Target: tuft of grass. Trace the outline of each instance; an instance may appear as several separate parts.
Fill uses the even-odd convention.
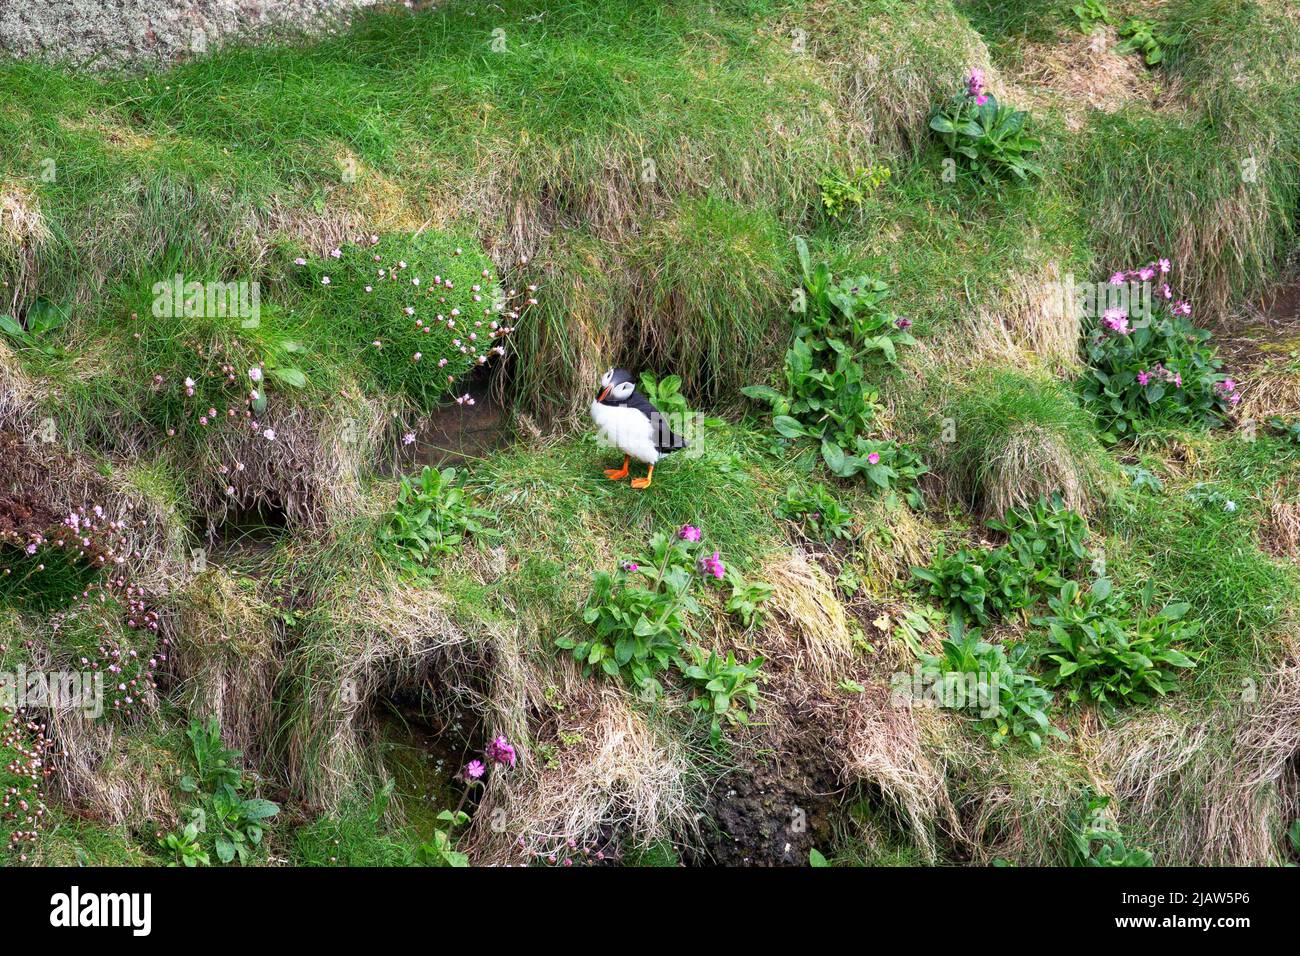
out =
[[[976,370],[960,384],[948,404],[941,408],[931,436],[939,458],[936,470],[946,484],[949,494],[985,516],[1000,516],[1010,507],[1022,507],[1059,490],[1068,506],[1084,514],[1096,502],[1113,467],[1098,441],[1091,415],[1079,406],[1067,383],[1009,368],[993,366]]]

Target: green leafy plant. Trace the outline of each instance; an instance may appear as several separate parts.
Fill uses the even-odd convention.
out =
[[[1150,614],[1154,583],[1148,581],[1136,606],[1131,607],[1115,594],[1108,579],[1099,579],[1085,592],[1074,580],[1063,585],[1058,596],[1049,599],[1049,613],[1033,623],[1046,628],[1046,645],[1041,651],[1041,661],[1050,665],[1043,675],[1047,686],[1068,688],[1070,700],[1090,699],[1109,711],[1123,704],[1144,703],[1171,690],[1177,681],[1177,670],[1195,667],[1194,658],[1173,646],[1191,639],[1200,630],[1200,623],[1186,621],[1187,603],[1172,603]]]
[[[1085,807],[1078,825],[1071,836],[1074,865],[1088,867],[1149,867],[1153,865],[1152,854],[1146,850],[1127,847],[1109,808],[1110,797],[1087,793]]]
[[[1083,341],[1085,366],[1081,378],[1082,399],[1095,413],[1104,431],[1103,438],[1111,442],[1136,436],[1148,423],[1203,427],[1222,423],[1226,410],[1240,398],[1236,382],[1220,372],[1221,364],[1208,344],[1210,331],[1193,326],[1187,318],[1191,306],[1184,302],[1172,300],[1172,291],[1163,283],[1170,296],[1152,295],[1150,318],[1141,322],[1133,321],[1122,308],[1107,309]],[[1158,273],[1156,264],[1116,275],[1113,279],[1141,278],[1150,282]],[[1167,262],[1158,267],[1167,270]]]
[[[463,810],[441,810],[436,819],[446,825],[435,828],[431,840],[419,846],[416,852],[416,861],[425,866],[463,868],[468,866],[468,855],[455,849],[454,835],[456,831],[466,825],[470,818]]]
[[[1290,443],[1300,445],[1300,419],[1289,422],[1280,417],[1270,417],[1267,422],[1269,426],[1277,435]]]
[[[864,168],[859,167],[850,174],[839,172],[826,173],[818,181],[823,211],[832,219],[838,219],[850,209],[860,208],[892,175],[892,170],[886,165],[870,165]]]
[[[681,391],[682,380],[679,376],[669,375],[660,380],[651,373],[643,372],[640,377],[640,386],[647,399],[664,415],[685,417],[690,411],[685,395]]]
[[[453,554],[467,535],[492,536],[498,533],[488,524],[496,519],[495,513],[475,506],[461,474],[452,466],[440,470],[426,466],[416,478],[402,477],[395,507],[379,530],[380,548],[405,566],[420,571],[427,570],[435,557]]]
[[[899,347],[916,342],[907,330],[911,323],[884,308],[889,292],[886,282],[864,275],[837,280],[824,261],[814,266],[805,240],[795,237],[804,281],[805,307],[784,362],[785,391],[765,386],[747,386],[742,393],[772,406],[774,429],[786,440],[810,439],[820,444],[823,460],[833,475],[846,478],[864,474],[879,487],[888,488],[911,481],[926,469],[911,450],[890,442],[871,442],[869,436],[880,405],[877,392],[869,385],[868,371],[895,366]]]
[[[775,510],[777,516],[800,524],[804,532],[825,540],[835,539],[848,540],[853,538],[853,514],[843,507],[823,484],[817,483],[808,486],[790,485],[783,500],[779,502]]]
[[[999,104],[995,96],[984,91],[982,71],[975,70],[971,75],[964,90],[956,94],[933,114],[929,125],[938,135],[952,158],[962,167],[968,169],[989,185],[997,184],[1007,172],[1022,181],[1042,174],[1042,167],[1029,158],[1041,148],[1041,142],[1026,132],[1028,113]]]
[[[990,588],[981,553],[962,548],[949,556],[941,544],[929,568],[911,567],[911,573],[922,585],[921,594],[934,600],[945,609],[959,613],[963,619],[972,619],[983,624],[990,620],[987,604]]]
[[[238,860],[241,865],[246,864],[261,843],[265,822],[279,813],[279,806],[270,800],[243,797],[246,781],[238,763],[240,752],[225,747],[221,739],[219,724],[214,716],[206,725],[193,720],[187,730],[192,772],[182,775],[180,789],[195,796],[197,803],[187,810],[188,822],[179,834],[171,834],[162,840],[163,846],[182,856],[179,860],[188,866],[207,861],[206,850],[212,848],[223,865]]]
[[[160,841],[160,845],[172,854],[173,859],[168,865],[175,866],[181,865],[192,868],[201,865],[205,866],[210,865],[210,857],[199,842],[200,832],[197,822],[191,821],[179,831],[166,834]]]
[[[941,700],[940,704],[978,712],[978,719],[995,747],[1010,739],[1025,738],[1035,750],[1040,748],[1045,736],[1065,737],[1049,721],[1048,712],[1053,698],[1025,668],[1032,655],[1024,645],[1015,645],[1009,654],[1004,646],[983,641],[979,628],[967,629],[958,615],[950,620],[949,637],[941,641],[941,654],[924,654],[921,658],[922,674],[944,695],[956,677],[961,700]]]
[[[723,721],[737,725],[748,725],[750,715],[757,706],[759,691],[756,679],[765,660],[761,655],[743,664],[736,660],[734,652],[729,651],[725,659],[714,652],[693,646],[688,649],[691,660],[678,662],[680,672],[695,694],[689,704],[692,710],[709,716],[711,722],[710,739],[715,746],[721,739]]]
[[[651,537],[649,558],[624,563],[617,573],[598,572],[582,616],[593,632],[585,641],[565,636],[556,639],[557,646],[570,650],[587,675],[598,667],[609,676],[622,676],[634,685],[657,693],[660,688],[655,675],[670,666],[680,653],[684,635],[690,633],[689,618],[701,610],[693,592],[697,575],[694,544],[680,533],[670,535],[660,532]]]
[[[1115,21],[1107,6],[1099,0],[1083,0],[1070,8],[1075,16],[1078,29],[1085,34],[1090,34],[1098,24],[1114,25]]]
[[[18,322],[16,318],[10,315],[0,315],[0,330],[21,348],[37,350],[47,355],[56,355],[60,351],[44,339],[67,323],[68,314],[64,309],[44,299],[37,299],[29,306],[24,323]]]
[[[973,550],[964,548],[949,556],[941,547],[929,568],[912,568],[912,575],[920,582],[922,594],[937,601],[942,608],[983,625],[1000,616],[1032,607],[1046,594],[1055,592],[1089,555],[1086,545],[1088,529],[1082,516],[1065,506],[1059,493],[1040,499],[1031,506],[1009,510],[1002,519],[988,522],[989,528],[1007,535],[1007,542],[997,548]]]
[[[1006,533],[1008,550],[1015,555],[1024,567],[1035,571],[1044,570],[1065,574],[1073,570],[1090,556],[1086,544],[1089,529],[1082,516],[1066,506],[1059,492],[1054,492],[1049,498],[1040,497],[1032,506],[1012,509],[1000,520],[988,521],[988,528]]]
[[[1125,21],[1118,31],[1122,40],[1116,47],[1117,52],[1123,54],[1140,51],[1147,66],[1156,66],[1164,61],[1166,50],[1179,42],[1179,38],[1161,30],[1154,21],[1134,17]]]
[[[728,567],[726,579],[731,586],[731,593],[725,605],[725,610],[739,618],[745,628],[750,628],[760,624],[765,619],[762,604],[770,598],[774,590],[772,586],[763,582],[747,581],[737,572]]]

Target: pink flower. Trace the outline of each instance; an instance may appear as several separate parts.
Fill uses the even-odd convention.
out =
[[[1107,328],[1118,334],[1126,334],[1129,330],[1129,322],[1127,314],[1122,308],[1113,308],[1105,310],[1103,314],[1102,324]]]
[[[513,747],[507,740],[505,736],[498,736],[487,746],[486,756],[495,763],[508,765],[514,768],[516,761],[516,753]]]
[[[710,574],[716,579],[720,580],[724,578],[725,574],[725,566],[720,557],[719,552],[715,551],[711,556],[701,557],[699,563],[701,574]]]
[[[1145,386],[1149,383],[1151,377],[1149,373],[1145,371],[1140,371],[1137,376],[1137,379],[1140,385]]]
[[[1109,283],[1113,285],[1122,285],[1126,280],[1126,275],[1123,271],[1118,271],[1109,278]]]
[[[698,542],[701,538],[701,531],[698,527],[692,526],[688,524],[683,526],[678,533],[678,537],[689,542]]]
[[[624,571],[630,573],[637,571],[639,568],[639,564],[632,561],[624,561],[621,566]]]
[[[415,440],[416,436],[414,432],[406,432],[402,437],[402,443],[404,446],[412,444]]]
[[[867,457],[867,461],[873,465],[878,464],[880,460],[880,455],[876,452],[871,452]]]
[[[967,82],[967,96],[975,98],[978,105],[984,105],[988,98],[983,94],[984,86],[984,73],[982,69],[974,68],[970,73]]]
[[[1171,264],[1169,260],[1165,258],[1158,259],[1159,270],[1161,274],[1167,274],[1171,268]]]
[[[465,779],[470,781],[477,780],[483,777],[486,771],[486,767],[480,760],[472,760],[466,766],[463,771],[463,775]]]

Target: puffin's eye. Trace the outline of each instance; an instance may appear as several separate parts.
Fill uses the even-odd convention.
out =
[[[625,382],[620,384],[613,389],[613,393],[617,398],[622,399],[626,398],[631,395],[634,389],[634,383],[630,382]]]
[[[601,384],[608,387],[612,379],[613,371],[614,370],[610,369],[601,377]]]

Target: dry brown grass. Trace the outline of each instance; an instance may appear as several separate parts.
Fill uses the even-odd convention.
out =
[[[80,706],[65,703],[46,709],[50,737],[56,744],[51,788],[53,795],[80,815],[113,824],[156,822],[166,826],[176,819],[172,788],[179,775],[174,755],[157,745],[157,713],[148,698],[139,703],[148,711],[140,714],[129,724],[121,724],[111,715],[88,717]],[[55,657],[41,634],[31,632],[32,668],[50,672],[62,669],[80,669],[77,664]]]
[[[271,609],[258,596],[256,582],[212,565],[168,598],[173,611],[162,616],[165,635],[171,639],[168,667],[179,681],[179,703],[191,717],[205,720],[214,716],[221,726],[223,742],[245,754],[254,765],[259,765],[276,728],[275,687],[281,664]]]
[[[39,257],[51,237],[35,193],[25,184],[11,180],[0,180],[0,279],[4,284],[0,289],[0,304],[6,312],[17,312],[34,293],[39,272],[38,267]]]
[[[1133,103],[1144,103],[1156,109],[1167,108],[1176,102],[1177,90],[1157,83],[1157,74],[1146,68],[1138,54],[1119,54],[1115,49],[1119,41],[1116,28],[1102,24],[1088,36],[1072,30],[1050,43],[1025,43],[1013,79],[1027,94],[1026,107],[1037,110],[1052,108],[1060,111],[1071,129],[1083,128],[1088,110],[1113,112]]]
[[[618,687],[608,684],[567,687],[571,695],[553,699],[563,703],[563,714],[556,718],[558,736],[550,738],[554,758],[544,763],[534,743],[530,765],[516,772],[495,774],[477,813],[471,843],[482,862],[505,863],[558,849],[569,839],[581,846],[606,846],[612,837],[624,837],[636,845],[679,840],[695,831],[695,808],[702,781],[679,740],[652,724]]]
[[[357,511],[363,494],[362,480],[375,456],[378,444],[389,423],[378,403],[366,399],[336,399],[324,406],[293,405],[267,415],[264,423],[276,430],[274,442],[243,430],[217,431],[201,446],[195,468],[199,475],[213,476],[190,487],[191,497],[207,520],[209,533],[213,535],[230,514],[245,511],[281,511],[292,524],[319,526]],[[234,472],[233,463],[243,463],[244,471]],[[219,475],[221,465],[231,469],[227,475]],[[226,492],[226,480],[233,492]]]
[[[1119,723],[1101,742],[1100,754],[1121,800],[1125,817],[1153,835],[1157,857],[1193,865],[1275,865],[1279,859],[1281,833],[1300,812],[1300,779],[1295,758],[1300,751],[1300,670],[1293,655],[1256,688],[1253,681],[1242,685],[1242,700],[1235,704],[1172,709],[1159,716],[1145,715]]]

